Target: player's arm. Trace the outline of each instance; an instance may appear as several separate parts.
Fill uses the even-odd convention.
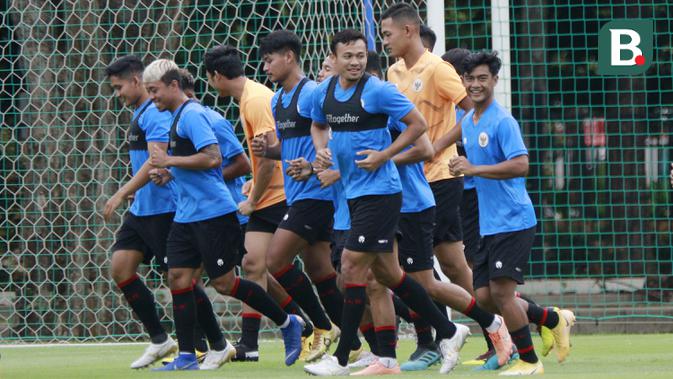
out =
[[[464,156],[458,156],[451,159],[449,166],[452,175],[460,175],[477,176],[490,179],[507,179],[519,177],[524,177],[528,174],[529,162],[528,155],[523,154],[494,165],[472,165]]]
[[[449,132],[438,139],[433,143],[433,147],[435,152],[437,153],[441,152],[448,147],[456,143],[462,136],[462,129],[461,125],[463,120],[461,119]]]
[[[248,200],[252,205],[256,206],[271,181],[276,164],[274,160],[267,158],[260,158],[258,165],[257,175],[254,179],[254,184]],[[277,142],[276,136],[274,131],[269,131],[263,135],[267,142],[271,145]]]
[[[256,136],[252,139],[251,144],[251,150],[254,155],[261,158],[266,158],[274,160],[281,160],[281,144],[278,139],[274,144],[271,145],[265,135]]]
[[[414,146],[410,149],[393,156],[393,162],[397,165],[402,165],[415,163],[431,159],[434,155],[434,148],[427,134],[424,133],[414,142]]]
[[[108,220],[114,212],[128,196],[133,194],[138,190],[147,184],[150,180],[150,171],[154,168],[149,161],[144,161],[144,163],[135,175],[125,184],[120,188],[117,191],[106,203],[104,207],[103,214],[105,220]],[[148,142],[148,149],[158,149],[165,152],[167,148],[168,143],[152,142]]]
[[[234,157],[232,163],[228,165],[222,169],[222,173],[224,180],[230,180],[249,174],[251,171],[251,165],[249,159],[245,153],[240,153]]]
[[[217,143],[213,143],[202,148],[195,154],[188,156],[169,156],[165,151],[155,147],[151,150],[150,163],[153,166],[158,168],[173,167],[194,170],[202,170],[220,167],[222,162],[221,152]]]
[[[465,96],[464,98],[457,103],[457,105],[461,108],[466,112],[467,112],[474,108],[474,104],[469,96]]]

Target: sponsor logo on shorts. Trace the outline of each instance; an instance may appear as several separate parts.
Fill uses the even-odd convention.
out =
[[[284,221],[288,220],[289,216],[290,215],[286,213],[283,218]]]
[[[388,240],[386,239],[385,239],[378,240],[378,243],[381,244],[387,244],[388,242]]]
[[[413,258],[409,257],[406,261],[408,265],[412,265],[414,261]]]
[[[515,271],[520,272],[522,272],[522,269],[518,267],[515,267]]]
[[[496,261],[495,264],[496,269],[502,269],[503,265],[501,261]]]
[[[361,235],[358,237],[358,241],[361,245],[362,244],[365,242],[365,236]]]
[[[304,228],[308,230],[312,230],[313,228],[309,225],[304,225]]]
[[[224,265],[224,261],[222,259],[218,259],[217,261],[217,265],[221,267],[222,266]]]
[[[169,258],[165,257],[163,259],[164,264],[167,264],[168,263],[168,259]]]

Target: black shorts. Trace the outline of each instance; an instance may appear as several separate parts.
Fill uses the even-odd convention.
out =
[[[166,242],[173,220],[174,212],[161,214],[148,216],[136,216],[130,213],[125,215],[121,226],[115,236],[115,242],[112,247],[112,251],[125,250],[136,250],[142,252],[144,256],[143,263],[150,264],[153,256],[155,261],[161,271],[167,271],[166,260]]]
[[[236,214],[233,212],[225,215],[201,221],[188,223],[173,223],[168,237],[167,248],[168,268],[198,268],[203,263],[206,272],[211,279],[217,278],[229,272],[236,264],[239,257],[239,250],[241,234],[240,227]]]
[[[349,211],[351,218],[351,227],[349,235],[344,248],[352,251],[377,253],[393,251],[394,240],[400,213],[402,196],[400,192],[392,195],[370,195],[348,200]]]
[[[246,232],[261,232],[274,234],[283,218],[287,212],[287,206],[285,201],[283,201],[262,209],[255,211],[250,215],[246,230]]]
[[[340,272],[341,264],[341,258],[349,232],[349,230],[334,230],[332,234],[331,245],[331,260],[335,271]]]
[[[240,225],[240,243],[238,247],[238,257],[235,265],[239,266],[242,264],[242,260],[243,258],[247,252],[245,248],[245,234],[247,227],[247,223],[245,224]]]
[[[536,228],[535,226],[528,229],[485,236],[482,239],[480,248],[473,262],[473,270],[474,289],[485,287],[489,285],[489,281],[498,278],[506,277],[516,281],[519,285],[524,283],[524,275],[527,269],[532,247],[534,242]]]
[[[457,242],[463,239],[460,216],[460,206],[464,184],[462,176],[457,178],[445,179],[430,183],[431,188],[436,202],[435,221],[434,236],[433,245],[436,246],[445,242]]]
[[[481,238],[480,234],[478,201],[476,189],[470,189],[464,190],[460,208],[462,229],[463,233],[463,239],[465,256],[468,263],[472,264],[475,256],[478,252]]]
[[[404,271],[410,273],[427,270],[432,270],[434,264],[433,255],[433,228],[435,217],[435,206],[422,211],[413,213],[400,213],[399,225],[398,255],[400,264]]]
[[[322,200],[306,199],[294,202],[288,209],[278,227],[295,233],[312,245],[320,241],[329,242],[331,239],[332,229],[334,221],[334,206],[331,200]]]

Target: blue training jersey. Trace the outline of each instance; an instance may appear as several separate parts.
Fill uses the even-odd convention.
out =
[[[149,158],[147,142],[168,143],[171,123],[171,112],[160,112],[151,100],[147,100],[134,111],[131,128],[128,134],[129,142],[129,152],[132,174],[135,175]],[[134,216],[147,216],[173,212],[176,208],[172,192],[169,187],[156,185],[151,181],[136,191],[133,202],[129,210]]]
[[[492,102],[481,116],[476,125],[473,120],[474,110],[469,111],[463,122],[462,127],[463,144],[465,148],[469,162],[474,165],[493,165],[528,153],[523,141],[519,125],[507,110],[493,99]],[[479,177],[474,177],[477,191],[479,206],[479,218],[481,235],[490,235],[527,229],[536,225],[537,221],[532,203],[525,186],[525,178],[521,177],[506,179],[490,179]]]
[[[350,214],[344,187],[342,180],[340,179],[331,186],[330,187],[332,191],[333,201],[335,211],[334,216],[334,223],[333,230],[350,230],[351,226]],[[339,171],[336,163],[332,169]],[[329,144],[330,149],[332,149],[332,143],[330,140]]]
[[[473,177],[465,175],[463,178],[464,178],[464,188],[465,190],[474,189],[475,187]],[[456,113],[456,125],[461,121],[466,114],[466,111],[461,108],[462,107],[457,106],[455,107]],[[462,142],[458,141],[460,142],[458,147],[459,155],[462,149],[464,153],[464,149],[462,146]]]

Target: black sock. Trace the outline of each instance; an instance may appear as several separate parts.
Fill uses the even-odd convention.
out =
[[[483,335],[485,339],[487,346],[488,351],[493,351],[495,350],[491,339],[489,336],[489,333],[485,330],[487,329],[482,328]]]
[[[432,328],[429,323],[419,317],[414,321],[414,327],[417,337],[417,345],[424,347],[434,347],[434,342],[432,332]]]
[[[305,322],[305,326],[302,332],[302,337],[309,337],[313,332],[313,326],[309,319],[306,317],[299,307],[297,303],[293,300],[291,296],[289,296],[280,304],[282,309],[288,314],[293,314],[301,316]]]
[[[395,314],[399,316],[408,323],[414,323],[414,318],[412,312],[404,302],[397,296],[393,294],[392,296],[392,300],[395,312]]]
[[[456,327],[454,323],[447,319],[435,305],[423,287],[415,281],[404,274],[402,279],[398,285],[392,289],[407,305],[429,323],[436,331],[438,339],[452,338],[456,332]]]
[[[450,319],[449,316],[447,308],[447,306],[436,301],[432,301],[446,319],[448,320]],[[438,346],[440,340],[440,336],[438,333],[435,337],[435,341]]]
[[[279,272],[273,274],[278,281],[306,313],[317,329],[331,330],[331,324],[320,304],[320,303],[307,276],[293,265],[290,265]]]
[[[254,350],[258,350],[258,340],[261,321],[261,315],[257,313],[243,313],[242,316],[241,336],[240,343],[241,343]]]
[[[333,323],[339,327],[341,327],[341,316],[343,312],[343,296],[337,285],[336,277],[337,276],[335,272],[327,277],[315,282],[315,285],[321,302],[324,307],[325,311]]]
[[[207,339],[205,334],[198,321],[194,326],[194,345],[196,350],[202,352],[207,352],[209,349]],[[198,310],[197,313],[198,315]]]
[[[222,351],[226,347],[226,343],[218,322],[213,310],[211,302],[204,290],[199,286],[195,286],[193,290],[196,305],[197,319],[197,324],[208,339],[211,348],[216,351]],[[206,344],[197,343],[195,347],[198,350],[204,352],[208,350],[208,348]],[[199,334],[195,335],[198,341]],[[205,350],[201,349],[205,346]],[[195,326],[195,332],[197,331]]]
[[[164,329],[161,325],[159,318],[156,311],[156,307],[154,297],[152,293],[146,286],[136,273],[134,276],[129,279],[119,283],[118,286],[121,290],[130,306],[147,331],[151,339],[152,343],[156,344],[165,342],[168,337]]]
[[[370,323],[360,327],[360,330],[370,348],[371,353],[378,356],[379,354],[377,338],[375,331],[374,325]]]
[[[245,303],[270,319],[275,323],[280,326],[286,321],[288,316],[272,298],[268,294],[262,287],[251,281],[238,277],[236,277],[230,296],[238,299]]]
[[[525,326],[518,330],[509,333],[513,342],[516,346],[520,355],[520,359],[526,362],[531,363],[535,363],[539,360],[535,352],[529,328],[529,325],[525,325]]]
[[[551,329],[557,326],[559,321],[559,317],[558,313],[551,309],[543,308],[532,303],[529,303],[528,306],[527,314],[529,321],[534,323],[540,326],[545,326]]]
[[[378,342],[378,356],[388,358],[396,358],[396,346],[397,342],[396,333],[396,327],[392,325],[390,326],[383,326],[375,328],[376,337]]]
[[[470,303],[466,309],[462,313],[475,321],[484,329],[491,325],[495,319],[494,315],[487,312],[480,308],[477,304],[475,298],[472,298]]]
[[[196,305],[193,291],[191,286],[184,289],[174,290],[171,291],[173,302],[173,314],[176,334],[178,341],[179,351],[184,352],[193,353],[195,349],[194,344],[194,325],[196,321]]]
[[[340,365],[345,367],[348,363],[349,353],[350,353],[352,340],[357,338],[357,330],[365,310],[366,304],[366,285],[362,284],[345,284],[344,303],[342,318],[341,336],[334,355],[336,356]]]

